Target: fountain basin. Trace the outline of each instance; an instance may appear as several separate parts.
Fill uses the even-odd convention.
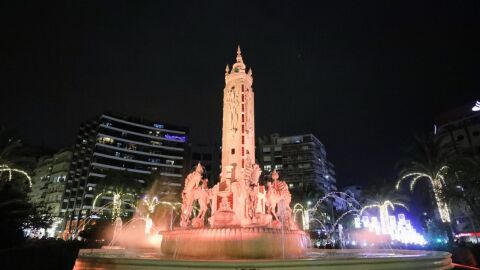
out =
[[[439,269],[452,269],[451,253],[437,251],[401,250],[364,250],[360,249],[338,250],[325,250],[311,249],[307,250],[305,257],[295,259],[217,260],[198,259],[196,260],[178,259],[160,254],[157,250],[124,250],[84,249],[80,251],[73,270],[96,269],[104,270],[113,269],[117,270],[136,269],[146,270],[152,269],[237,269],[259,270],[269,269],[295,269],[304,270],[319,269],[340,270],[377,269]],[[191,248],[202,248],[192,243]]]
[[[282,258],[286,257],[293,258],[303,257],[308,246],[309,242],[309,238],[303,231],[297,230],[285,230],[257,227],[253,228],[215,228],[174,230],[161,233],[163,238],[162,239],[161,250],[163,254],[177,258],[199,258],[222,259],[249,259],[272,258]]]

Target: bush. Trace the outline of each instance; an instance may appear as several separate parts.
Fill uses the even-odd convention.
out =
[[[2,262],[1,269],[38,269],[61,270],[69,270],[73,268],[79,249],[83,247],[82,243],[74,241],[53,240],[37,240],[27,241],[23,246],[7,249],[0,250],[0,261]]]

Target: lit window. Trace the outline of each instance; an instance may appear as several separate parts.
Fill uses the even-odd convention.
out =
[[[133,150],[134,152],[137,148],[138,147],[134,144],[129,144],[127,147],[128,150]]]
[[[289,188],[294,188],[294,184],[292,183],[290,183],[288,184]]]
[[[275,164],[275,169],[278,170],[279,170],[283,169],[283,165],[281,164],[277,164],[276,166]]]
[[[174,165],[174,160],[166,160],[166,164],[170,165]]]
[[[99,137],[98,140],[99,143],[107,144],[111,144],[115,141],[112,138],[108,137]]]
[[[267,171],[271,171],[271,165],[264,165],[264,170]]]

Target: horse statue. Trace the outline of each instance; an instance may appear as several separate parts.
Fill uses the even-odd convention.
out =
[[[279,212],[283,210],[284,211],[283,215],[284,221],[290,222],[290,216],[292,211],[290,207],[291,199],[291,195],[288,189],[288,184],[284,181],[278,181],[279,175],[275,169],[272,173],[273,182],[268,182],[267,185],[266,204],[267,202],[267,213],[271,214],[277,222],[282,222],[278,216]],[[283,205],[284,209],[280,209],[279,204],[282,200],[284,201]]]
[[[182,202],[180,227],[185,227],[189,226],[191,213],[193,209],[193,204],[195,200],[195,193],[199,186],[200,181],[202,181],[202,177],[204,170],[199,162],[195,170],[187,176],[185,180],[185,184],[184,188],[182,192]]]
[[[257,208],[258,200],[258,189],[259,183],[258,181],[260,176],[262,172],[258,164],[254,164],[252,167],[252,171],[251,174],[247,188],[248,192],[246,193],[248,194],[247,201],[247,212],[248,216],[252,221],[253,219],[254,221]]]
[[[210,201],[210,191],[208,188],[208,179],[203,179],[201,180],[202,184],[194,190],[194,201],[198,201],[200,208],[198,213],[196,217],[198,219],[204,220],[205,214],[208,209],[208,205]]]

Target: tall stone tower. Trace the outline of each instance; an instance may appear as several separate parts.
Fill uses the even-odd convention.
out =
[[[221,182],[227,181],[228,182],[242,179],[247,172],[255,162],[255,139],[254,116],[254,95],[252,87],[253,80],[251,68],[247,72],[245,64],[242,57],[240,47],[238,47],[236,61],[232,66],[231,71],[228,64],[225,71],[225,82],[223,106],[222,150],[222,161]]]

